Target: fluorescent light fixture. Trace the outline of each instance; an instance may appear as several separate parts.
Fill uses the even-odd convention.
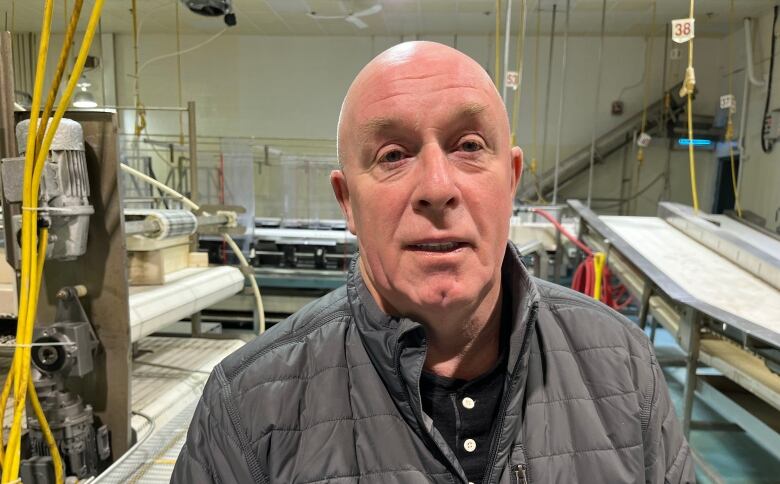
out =
[[[82,88],[82,90],[76,93],[73,99],[73,106],[77,108],[93,108],[97,107],[97,103],[94,97],[86,88]]]
[[[708,147],[713,145],[713,141],[708,139],[699,139],[679,138],[677,141],[678,145],[683,146],[687,146],[692,145],[695,147]]]
[[[88,89],[92,85],[83,74],[76,86],[81,89],[74,95],[72,105],[77,108],[93,108],[97,107],[97,103],[92,93]]]

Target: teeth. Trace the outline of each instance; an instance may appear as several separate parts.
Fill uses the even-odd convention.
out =
[[[421,250],[432,251],[439,251],[443,252],[455,249],[458,245],[458,243],[452,242],[446,243],[419,244],[415,246]]]

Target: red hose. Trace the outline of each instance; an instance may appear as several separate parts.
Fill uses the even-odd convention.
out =
[[[572,278],[572,289],[587,295],[593,297],[595,285],[595,272],[593,251],[562,226],[555,217],[545,210],[533,207],[532,211],[544,217],[551,223],[568,239],[588,256],[579,264]],[[626,287],[622,284],[613,284],[610,269],[605,264],[602,274],[602,289],[601,302],[611,307],[620,310],[631,304],[632,298],[630,294],[620,303],[620,299],[626,295]]]

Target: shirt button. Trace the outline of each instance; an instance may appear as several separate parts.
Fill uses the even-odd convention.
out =
[[[464,442],[464,449],[468,452],[474,452],[476,449],[476,442],[472,439],[466,439]]]
[[[462,399],[462,404],[464,408],[469,409],[473,409],[475,405],[475,401],[471,398],[470,397],[466,397]]]

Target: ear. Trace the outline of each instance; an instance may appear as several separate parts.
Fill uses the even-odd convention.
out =
[[[342,170],[333,170],[330,175],[330,181],[336,198],[340,206],[347,223],[348,228],[352,234],[357,235],[356,233],[350,198],[349,190],[346,178]]]
[[[523,154],[522,149],[516,146],[511,149],[511,154],[512,186],[512,190],[513,198],[518,186],[521,179],[522,172],[523,166]]]

